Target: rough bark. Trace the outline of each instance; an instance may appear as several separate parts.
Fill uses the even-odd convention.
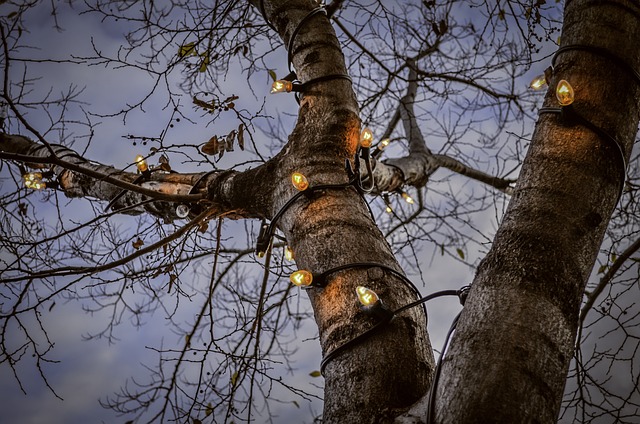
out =
[[[581,297],[622,184],[622,176],[615,146],[584,126],[561,122],[558,114],[541,114],[516,189],[491,250],[479,266],[472,288],[445,361],[437,395],[437,422],[448,423],[551,423],[557,420],[566,375],[573,351]],[[621,142],[628,158],[636,134],[640,99],[640,85],[629,70],[600,55],[581,50],[571,50],[559,55],[545,106],[556,106],[553,90],[560,79],[568,79],[575,89],[574,109]],[[602,47],[629,63],[635,69],[640,69],[640,10],[636,1],[567,1],[561,46],[577,44]]]
[[[425,392],[433,367],[433,360],[422,313],[418,308],[400,315],[380,334],[344,352],[328,364],[325,370],[325,401],[323,419],[326,423],[376,422],[393,417],[398,409],[406,408]],[[362,198],[353,189],[330,190],[302,199],[283,215],[280,225],[295,253],[298,268],[320,273],[337,266],[359,262],[376,262],[400,270],[384,238],[373,221]],[[275,171],[276,177],[285,182],[277,185],[274,195],[276,210],[295,193],[288,179],[293,170],[304,173],[312,185],[346,182],[347,177],[344,167],[345,159],[353,157],[358,143],[360,127],[357,104],[349,80],[337,79],[312,85],[301,100],[298,122],[283,152],[285,157]],[[332,275],[326,287],[308,289],[318,326],[323,354],[327,353],[371,327],[375,321],[358,310],[355,286],[364,285],[375,290],[391,309],[416,299],[412,290],[396,278],[379,268],[345,270]],[[303,82],[325,75],[346,73],[343,56],[333,29],[325,15],[316,15],[300,30],[293,45],[293,63],[299,79]],[[280,32],[286,46],[297,25],[313,7],[309,1],[265,1],[266,16]]]

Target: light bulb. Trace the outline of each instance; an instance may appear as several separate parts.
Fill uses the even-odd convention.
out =
[[[304,191],[305,190],[309,187],[309,183],[307,179],[303,174],[296,172],[294,172],[291,177],[292,185],[293,183],[294,187],[300,191]]]
[[[384,149],[389,145],[391,140],[388,138],[384,138],[386,139],[381,140],[377,147],[379,150],[383,150]]]
[[[379,297],[374,291],[363,286],[358,286],[356,289],[356,294],[357,292],[358,299],[363,306],[368,307],[375,305],[379,302]]]
[[[389,205],[387,205],[385,209],[386,212],[390,214],[394,211],[393,210],[391,206]]]
[[[310,271],[304,270],[298,270],[290,275],[290,280],[294,285],[299,286],[308,286],[312,284],[313,277]]]
[[[187,205],[183,204],[181,204],[176,207],[176,215],[180,218],[185,218],[189,215],[190,209]]]
[[[539,90],[543,88],[547,83],[547,81],[545,76],[544,74],[538,76],[533,79],[529,85],[529,87],[533,89],[534,90]]]
[[[148,165],[146,161],[142,155],[138,155],[135,157],[135,161],[138,171],[142,173],[143,173],[149,170]]]
[[[414,204],[414,200],[413,199],[408,193],[404,192],[402,192],[401,195],[404,200],[408,203],[410,204]]]
[[[563,106],[568,106],[572,104],[574,100],[574,91],[572,87],[567,80],[560,80],[556,88],[556,96],[560,105]]]
[[[360,146],[364,148],[370,148],[372,144],[373,140],[373,134],[371,130],[367,127],[365,127],[362,131],[360,137]]]
[[[272,85],[270,93],[272,94],[275,93],[287,92],[291,92],[293,88],[293,83],[289,81],[283,80],[276,80]]]
[[[285,245],[284,253],[285,259],[289,261],[293,261],[294,259],[294,254],[292,249],[287,245]]]
[[[27,188],[35,190],[40,190],[46,188],[46,183],[42,181],[42,173],[38,172],[30,172],[23,175],[24,184]]]

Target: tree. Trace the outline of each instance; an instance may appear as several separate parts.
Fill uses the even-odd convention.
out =
[[[616,322],[625,331],[624,345],[610,360],[637,359],[637,305],[627,297],[638,290],[637,275],[624,286],[609,285],[620,268],[632,268],[638,215],[634,198],[637,161],[631,154],[637,131],[640,90],[639,7],[634,1],[601,2],[574,0],[565,6],[561,38],[543,107],[538,111],[537,96],[516,83],[530,67],[539,44],[547,48],[557,27],[557,6],[538,2],[401,3],[392,7],[385,2],[357,5],[336,1],[323,8],[308,0],[265,2],[166,2],[94,2],[84,11],[111,23],[125,21],[128,43],[112,55],[93,44],[93,52],[64,59],[34,56],[23,45],[31,14],[45,5],[14,5],[2,20],[4,129],[0,143],[7,188],[3,196],[2,361],[21,383],[16,364],[32,355],[39,370],[51,358],[52,345],[43,316],[61,299],[92,299],[92,311],[109,310],[112,316],[104,331],[93,336],[111,339],[124,316],[141,326],[145,315],[163,314],[180,336],[179,345],[154,347],[158,360],[148,379],[104,401],[106,405],[142,421],[243,420],[268,412],[271,386],[288,385],[271,370],[273,360],[285,361],[291,347],[278,333],[307,314],[293,309],[292,286],[281,281],[292,269],[281,261],[273,246],[286,243],[295,253],[295,268],[312,272],[317,284],[307,288],[324,356],[324,422],[390,422],[394,419],[443,422],[554,422],[558,417],[579,327],[581,301],[600,248],[622,253],[604,261],[602,284],[586,294],[583,320],[604,287],[611,287],[609,317],[632,316]],[[422,244],[475,265],[477,272],[469,291],[456,291],[465,303],[443,362],[437,369],[421,308],[398,311],[393,318],[362,313],[354,292],[359,285],[374,290],[392,312],[416,300],[417,292],[400,266],[418,263],[416,249]],[[113,113],[86,111],[81,91],[73,87],[58,97],[39,88],[39,65],[104,66],[148,73],[154,85],[146,96]],[[282,141],[286,120],[265,119],[261,108],[222,87],[226,77],[242,68],[252,89],[274,71],[269,63],[286,49],[300,103],[295,126]],[[154,168],[139,158],[123,169],[94,162],[87,152],[96,148],[99,127],[94,120],[119,119],[134,128],[131,116],[159,104],[170,117],[164,130],[129,131],[125,137],[129,142],[150,147],[145,159],[158,158]],[[586,362],[577,357],[577,391],[568,390],[563,413],[586,421],[606,413],[623,421],[638,407],[638,386],[609,405],[598,404],[590,394],[609,389],[593,379]],[[224,120],[234,123],[204,143],[171,141],[170,128],[181,121],[224,127]],[[243,247],[226,238],[224,223],[233,220],[262,220]],[[65,216],[68,207],[56,193],[92,200],[82,202],[96,214],[79,224]],[[388,159],[382,159],[382,143],[367,154],[361,115],[383,138],[393,140]],[[414,186],[419,207],[384,217],[379,207],[397,208],[389,194],[406,194]],[[556,108],[555,91],[561,80],[569,80],[576,93],[573,105]],[[493,240],[473,222],[494,208],[501,222]],[[247,156],[230,168],[218,167],[224,153],[247,144]],[[56,221],[35,211],[35,198],[54,204]],[[299,192],[290,182],[292,172],[303,172],[311,187]],[[197,298],[197,312],[186,319],[180,305]],[[451,182],[451,172],[464,175],[470,190]],[[259,132],[272,140],[269,153],[260,145]],[[181,89],[175,92],[173,72],[182,70]],[[529,144],[528,122],[540,112]],[[123,214],[141,217],[124,220],[127,230],[117,228]],[[252,259],[256,241],[264,259]],[[349,345],[369,328],[372,336]],[[191,172],[174,172],[177,160]],[[633,163],[625,184],[626,163]]]

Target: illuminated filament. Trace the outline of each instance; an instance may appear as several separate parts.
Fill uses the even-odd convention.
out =
[[[40,190],[46,188],[46,183],[42,181],[42,174],[38,172],[31,172],[23,175],[24,183],[25,187],[35,190]]]
[[[299,286],[308,286],[312,284],[313,278],[312,274],[308,271],[304,270],[298,270],[290,275],[290,280],[294,285]]]
[[[357,292],[358,299],[363,306],[367,307],[375,305],[379,302],[379,297],[374,291],[363,286],[358,286],[356,289],[356,294]]]
[[[294,254],[292,249],[287,245],[286,244],[284,251],[284,255],[286,260],[291,261],[295,260],[294,259]]]
[[[556,88],[556,96],[560,105],[563,106],[568,106],[572,104],[574,100],[574,91],[572,87],[567,80],[560,80]]]
[[[362,131],[360,137],[360,146],[364,148],[370,148],[372,144],[373,140],[373,135],[372,131],[368,128],[365,127]]]
[[[532,80],[529,86],[534,90],[539,90],[543,88],[547,83],[545,75],[540,75],[538,76]]]
[[[388,138],[384,138],[386,139],[381,140],[377,147],[379,150],[383,150],[389,145],[391,140]]]
[[[142,173],[146,172],[149,168],[147,163],[143,156],[141,155],[137,155],[135,159],[135,161],[138,171]]]
[[[401,195],[404,200],[408,203],[410,204],[414,204],[414,200],[408,193],[404,192],[402,192]]]
[[[289,81],[283,80],[276,80],[272,85],[270,93],[272,94],[274,93],[291,92],[293,88],[293,83]]]
[[[296,172],[294,172],[291,177],[292,185],[293,183],[294,187],[300,191],[304,191],[305,190],[309,187],[309,183],[307,179],[303,174]]]

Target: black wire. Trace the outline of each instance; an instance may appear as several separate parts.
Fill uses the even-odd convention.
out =
[[[388,324],[395,317],[392,315],[390,313],[386,319],[377,323],[372,327],[354,338],[346,342],[330,352],[322,359],[320,367],[320,371],[323,376],[324,374],[324,370],[327,364],[337,356],[344,351],[350,347],[368,338],[375,333]]]
[[[328,353],[322,360],[320,369],[322,375],[327,364],[339,354],[354,345],[366,339],[391,322],[396,315],[405,310],[420,304],[424,305],[427,301],[444,296],[458,296],[463,305],[469,290],[469,285],[457,290],[445,290],[436,292],[395,310],[384,314],[384,319],[372,327],[354,338],[349,340]],[[445,341],[445,348],[458,320],[460,312],[454,320]],[[376,266],[380,266],[397,274],[399,273],[395,270],[386,266],[373,263]],[[444,354],[444,348],[436,367],[436,376],[438,376],[438,368]],[[400,274],[402,279],[406,279],[414,287],[413,283]],[[426,315],[426,306],[425,308],[425,317]]]
[[[309,86],[316,83],[323,82],[336,79],[343,79],[353,82],[350,76],[346,74],[331,74],[323,76],[317,77],[303,83],[294,84],[292,91],[305,92]]]
[[[292,34],[289,41],[287,50],[288,52],[288,67],[290,72],[292,69],[292,56],[293,56],[292,52],[293,46],[295,39],[299,32],[309,19],[319,13],[327,14],[326,10],[322,7],[318,7],[310,11],[298,24]],[[264,1],[262,0],[261,3]]]
[[[601,138],[605,140],[616,152],[622,177],[618,197],[615,204],[617,204],[623,192],[626,179],[626,170],[627,166],[624,148],[620,142],[605,130],[599,127],[577,112],[573,105],[561,107],[544,107],[539,110],[539,113],[551,113],[559,115],[569,123],[573,121],[578,124],[584,126],[595,133]]]
[[[267,19],[264,4],[264,0],[260,0],[259,5],[259,9],[263,18],[269,27],[275,31],[276,33],[277,31],[274,25]]]
[[[437,395],[437,388],[441,373],[443,359],[452,334],[456,327],[462,311],[461,310],[454,319],[450,328],[446,336],[444,346],[435,368],[435,373],[431,385],[427,407],[427,424],[431,424],[434,419],[436,395]]]
[[[569,45],[561,47],[555,52],[551,62],[553,68],[555,68],[556,60],[559,55],[564,52],[578,50],[587,51],[594,54],[606,57],[607,58],[629,71],[636,81],[640,84],[640,73],[636,70],[627,62],[608,50],[600,47],[575,44],[577,45]]]

